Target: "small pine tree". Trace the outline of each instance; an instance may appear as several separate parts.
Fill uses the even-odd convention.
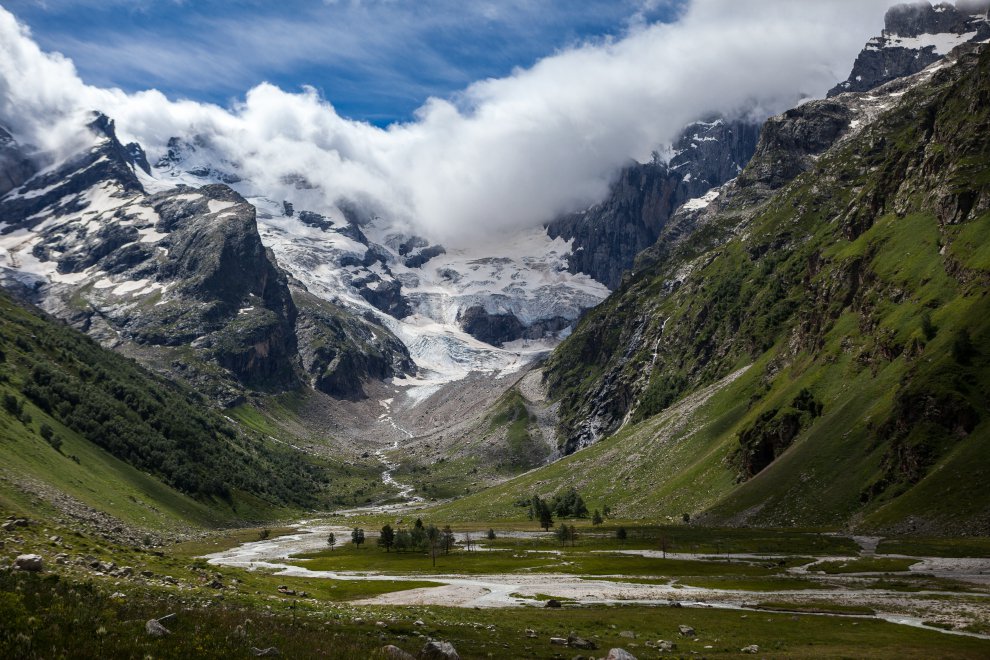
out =
[[[441,544],[441,539],[442,535],[440,530],[435,525],[431,524],[425,530],[429,550],[432,560],[433,567],[436,567],[436,559],[437,551]]]
[[[551,509],[547,503],[541,501],[539,508],[539,516],[540,526],[547,532],[554,523],[554,521]]]
[[[387,553],[390,552],[391,547],[395,544],[395,533],[392,527],[388,523],[382,527],[378,541],[378,545],[385,548]]]
[[[335,534],[332,531],[327,538],[327,543],[331,551],[332,551],[337,542]]]
[[[496,539],[496,534],[495,532],[491,527],[486,534],[488,540],[492,541]]]
[[[568,534],[570,542],[572,547],[575,546],[576,541],[578,534],[576,529],[574,525],[570,525],[568,529]]]
[[[595,509],[592,516],[592,524],[596,526],[603,524],[603,519],[598,509]]]
[[[624,545],[627,538],[627,530],[623,527],[619,527],[616,531],[615,535],[617,540]]]
[[[351,534],[352,543],[359,548],[364,543],[365,539],[365,533],[363,529],[359,528],[354,528]]]

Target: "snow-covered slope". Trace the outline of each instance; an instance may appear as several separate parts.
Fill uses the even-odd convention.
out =
[[[419,388],[411,392],[415,398],[473,372],[507,373],[515,371],[553,348],[583,313],[609,295],[608,288],[585,275],[567,272],[570,242],[551,238],[541,229],[484,237],[474,246],[449,249],[398,229],[384,217],[364,217],[347,206],[306,208],[315,199],[302,187],[297,199],[273,199],[238,175],[235,163],[209,164],[209,142],[204,139],[190,145],[173,140],[168,153],[152,170],[158,186],[199,185],[220,179],[244,195],[257,208],[259,232],[265,245],[272,250],[278,263],[313,294],[358,314],[374,317],[405,344],[418,369],[416,378],[397,379],[396,384]]]

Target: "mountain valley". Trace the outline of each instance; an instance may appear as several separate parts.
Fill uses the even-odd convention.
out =
[[[990,496],[985,489],[990,460],[990,3],[894,5],[844,81],[790,107],[759,104],[698,114],[643,162],[627,159],[594,204],[560,208],[539,225],[484,227],[446,233],[408,219],[381,200],[349,194],[301,153],[290,174],[266,172],[205,121],[166,136],[100,107],[60,114],[48,128],[58,145],[22,130],[27,118],[0,113],[0,515],[0,647],[8,657],[416,657],[560,657],[597,650],[615,660],[683,654],[785,657],[984,657],[990,647]],[[72,638],[83,629],[96,640],[84,650]]]

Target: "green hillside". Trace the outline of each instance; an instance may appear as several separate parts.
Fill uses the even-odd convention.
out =
[[[212,525],[271,518],[281,512],[319,505],[327,477],[323,468],[295,451],[263,439],[262,435],[231,424],[194,393],[147,372],[131,360],[104,349],[80,333],[0,293],[0,453],[3,477],[2,497],[23,501],[30,493],[44,497],[54,489],[83,504],[108,513],[138,527],[163,530],[179,524]]]
[[[713,523],[776,525],[845,525],[919,532],[986,533],[990,528],[990,494],[982,487],[990,470],[990,356],[984,347],[990,345],[990,129],[990,53],[971,53],[910,92],[861,132],[815,158],[810,169],[769,195],[761,178],[763,169],[787,157],[771,150],[753,160],[727,204],[683,243],[664,251],[586,318],[547,363],[547,382],[561,403],[563,440],[576,438],[591,418],[629,422],[615,436],[564,461],[500,487],[501,498],[485,493],[475,500],[479,511],[536,486],[544,493],[583,483],[589,500],[608,499],[624,516],[691,515]],[[664,431],[678,415],[676,403],[748,365],[753,367],[696,411],[676,434]],[[815,123],[815,113],[834,112],[835,104],[824,100],[780,121]],[[454,505],[470,516],[471,501]],[[690,273],[675,285],[675,273]]]

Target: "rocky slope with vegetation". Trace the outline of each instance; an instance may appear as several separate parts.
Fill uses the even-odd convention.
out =
[[[177,529],[186,524],[213,524],[265,519],[282,511],[322,506],[328,475],[322,462],[233,422],[213,410],[205,398],[187,388],[154,375],[127,358],[106,349],[67,325],[0,293],[0,426],[3,490],[25,491],[64,508],[73,517],[81,510],[109,513],[123,523],[148,530]]]
[[[982,347],[987,344],[987,224],[990,220],[990,104],[990,53],[982,46],[963,46],[941,64],[863,95],[850,94],[808,104],[768,121],[750,166],[704,212],[687,238],[655,247],[620,290],[588,315],[547,363],[547,384],[560,403],[563,446],[571,452],[638,423],[647,423],[686,395],[750,364],[749,375],[737,389],[738,404],[712,412],[719,432],[706,457],[718,490],[697,498],[711,520],[752,524],[829,523],[846,522],[911,529],[987,532],[987,497],[972,486],[986,467],[988,363]]]

